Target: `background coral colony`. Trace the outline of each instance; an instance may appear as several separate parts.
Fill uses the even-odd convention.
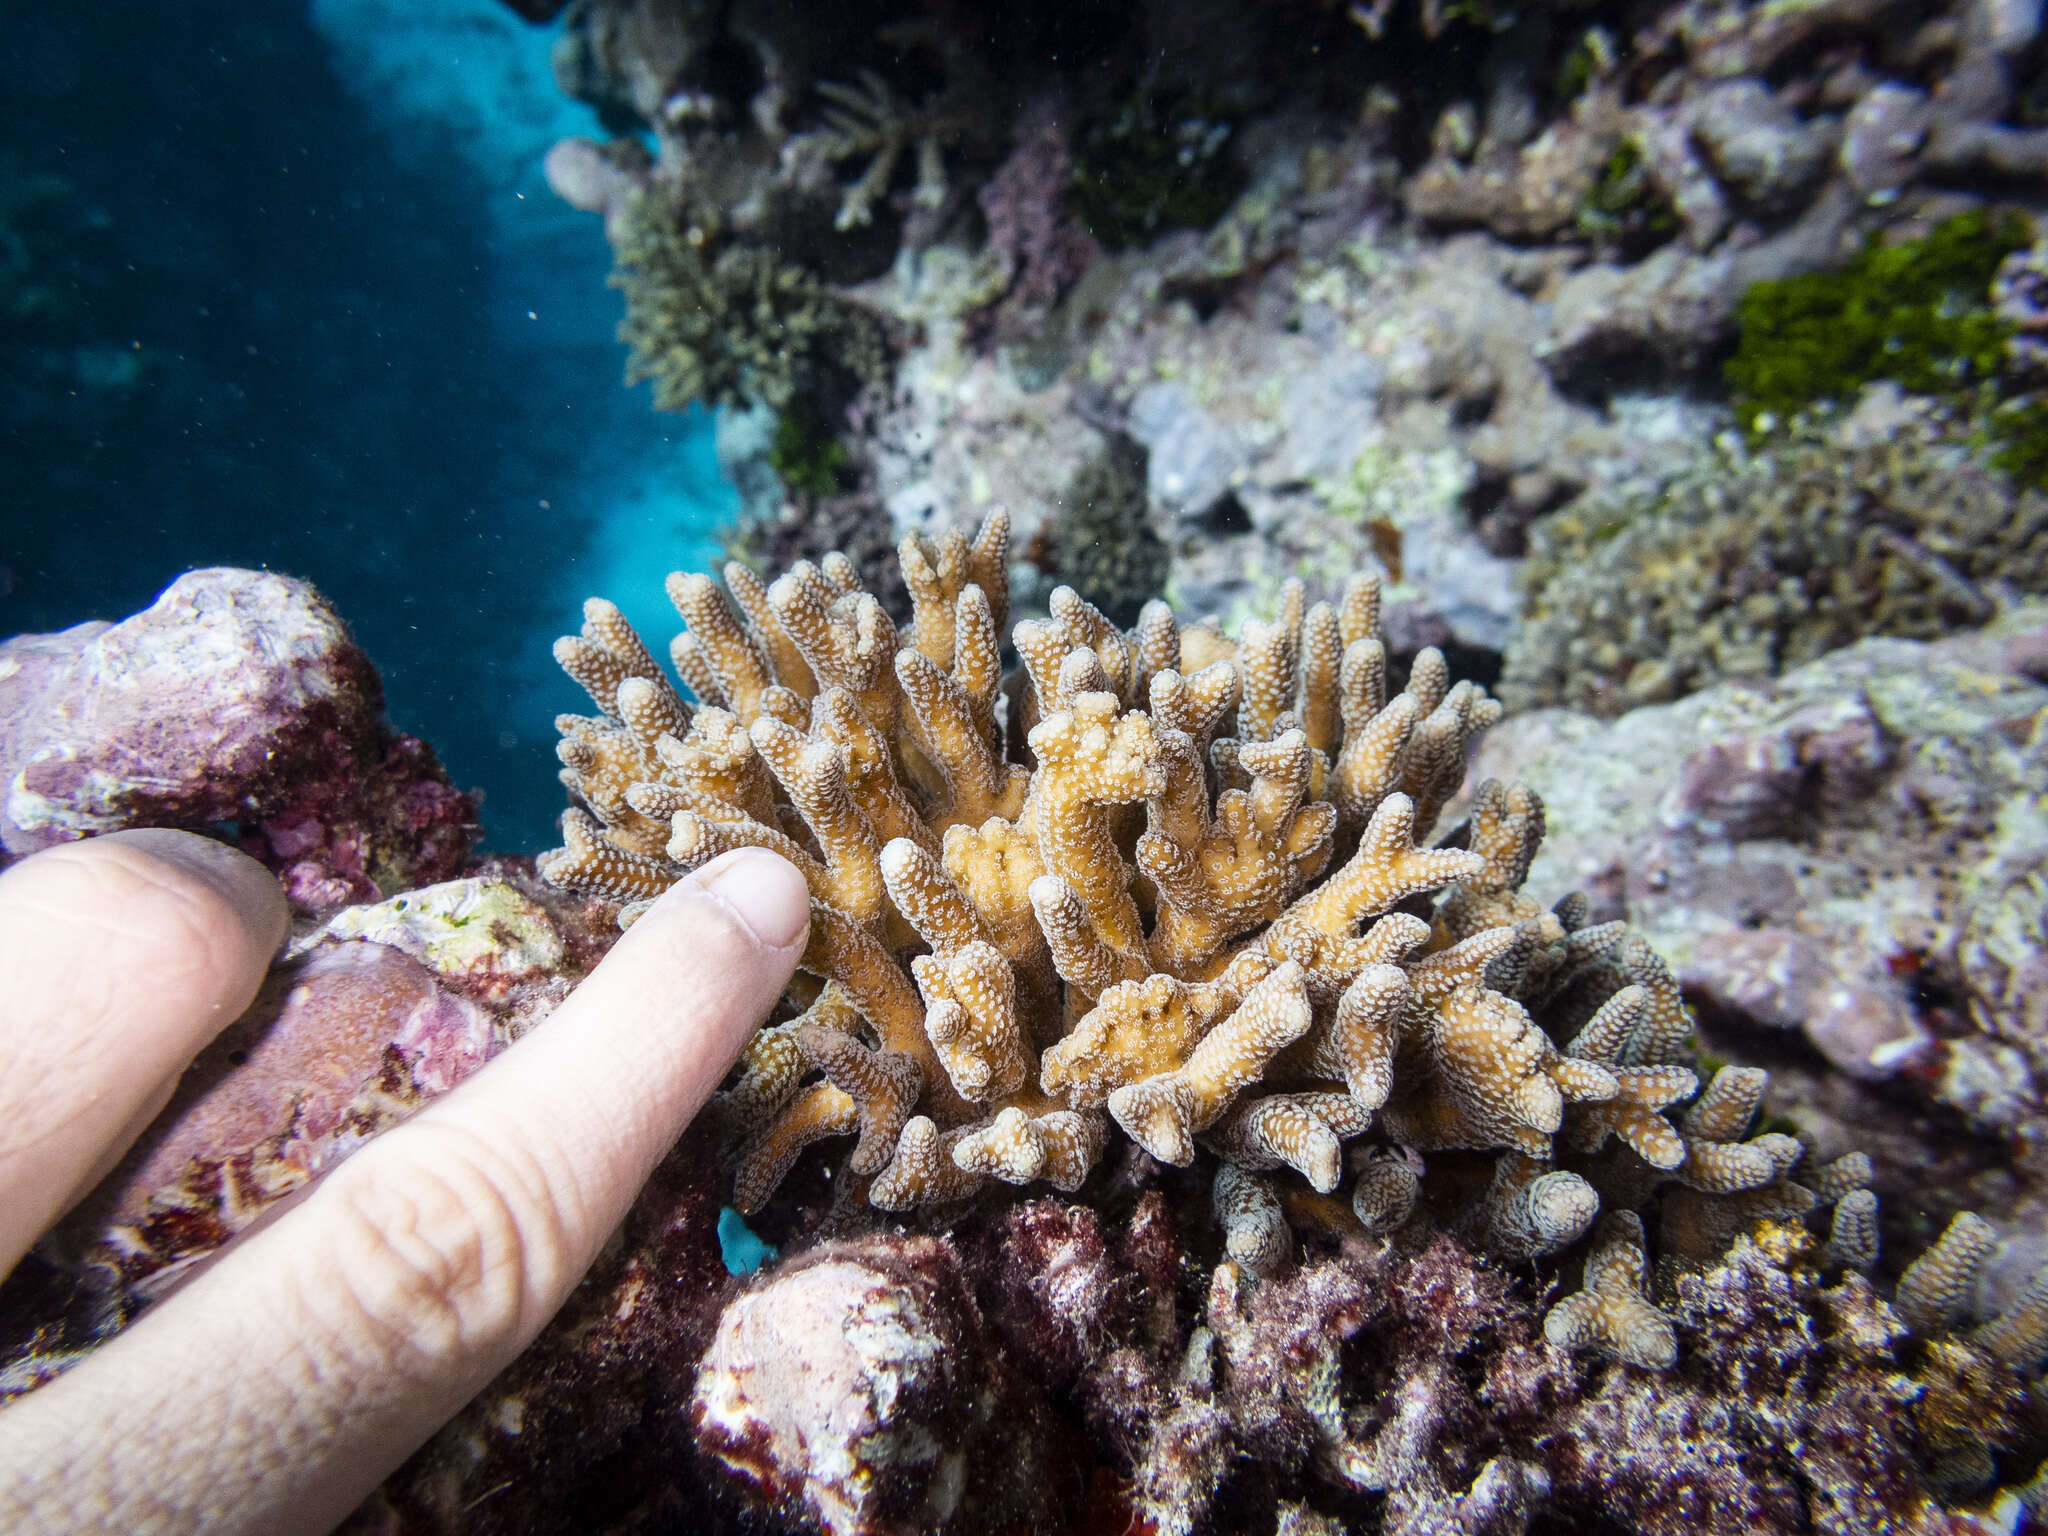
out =
[[[654,896],[726,848],[771,847],[804,871],[814,908],[800,974],[558,1320],[352,1517],[349,1530],[1253,1533],[2015,1533],[2048,1528],[2048,227],[2048,49],[2039,0],[1278,1],[1085,7],[675,0],[325,0],[258,12],[200,1],[167,30],[135,6],[36,16],[21,27],[0,198],[10,508],[0,552],[0,847],[8,858],[126,825],[185,826],[234,841],[279,875],[295,928],[256,1004],[204,1053],[128,1160],[0,1285],[0,1400],[62,1374],[265,1209],[537,1027]]]

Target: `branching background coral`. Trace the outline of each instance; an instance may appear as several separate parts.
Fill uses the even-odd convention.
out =
[[[1752,454],[1727,441],[1658,491],[1591,494],[1536,526],[1523,579],[1530,602],[1507,651],[1502,696],[1516,709],[1558,703],[1607,714],[1680,696],[1725,677],[1770,677],[1871,633],[1930,639],[1991,617],[2013,594],[2048,590],[2048,499],[1987,465],[1963,427],[1939,408],[1879,385],[1850,414],[1803,421]]]

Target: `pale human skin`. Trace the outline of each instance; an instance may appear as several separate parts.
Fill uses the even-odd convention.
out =
[[[362,1149],[277,1219],[253,1233],[69,1374],[0,1410],[0,1530],[255,1533],[327,1531],[529,1343],[563,1301],[788,980],[808,932],[808,898],[801,875],[775,855],[745,849],[722,857],[666,894],[552,1017],[451,1093]],[[45,851],[0,875],[0,1274],[104,1174],[150,1121],[195,1053],[248,1004],[286,932],[286,907],[269,873],[236,851],[187,833],[134,830]]]

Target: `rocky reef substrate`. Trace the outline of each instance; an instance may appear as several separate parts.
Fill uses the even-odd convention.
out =
[[[2039,1231],[2035,1020],[2003,977],[2040,955],[1985,898],[2017,866],[2039,785],[2025,767],[2042,703],[2034,611],[1942,643],[1870,641],[1771,684],[1730,685],[1610,722],[1549,711],[1495,725],[1468,783],[1506,772],[1549,796],[1549,831],[1528,888],[1589,891],[1593,917],[1627,917],[1670,954],[1717,1052],[1769,1062],[1766,1134],[1792,1144],[1821,1194],[1848,1210],[1860,1153],[1884,1231],[1759,1208],[1705,1261],[1682,1263],[1623,1212],[1554,1255],[1504,1259],[1483,1228],[1451,1219],[1485,1184],[1484,1167],[1432,1152],[1419,1210],[1378,1230],[1286,1169],[1274,1184],[1290,1256],[1266,1263],[1206,1158],[1180,1168],[1121,1138],[1074,1192],[995,1188],[893,1217],[829,1158],[801,1161],[754,1223],[782,1254],[750,1277],[730,1272],[718,1234],[731,1189],[730,1125],[708,1114],[669,1158],[562,1317],[356,1516],[358,1530],[1294,1531],[1299,1532],[2016,1531],[2041,1518],[2039,1358],[2048,1341],[2029,1233]],[[9,1394],[60,1370],[263,1208],[539,1023],[608,944],[617,904],[561,892],[520,861],[496,861],[352,905],[305,912],[261,999],[200,1062],[131,1158],[0,1290]],[[281,642],[325,612],[308,597],[243,628],[220,698],[281,697],[306,651]],[[1806,1004],[1741,990],[1771,967],[1740,962],[1732,947],[1771,940],[1805,951]],[[1917,838],[1940,853],[1942,890],[1899,884],[1869,849]],[[1888,964],[1883,925],[1932,914],[1948,926],[1909,932],[1935,988]],[[66,719],[97,674],[83,673],[10,721]],[[74,792],[105,825],[150,823],[160,802],[126,801],[110,816],[93,780]],[[26,764],[62,732],[12,723],[0,747]],[[1909,1265],[1960,1205],[1988,1214],[1957,1221],[1926,1265]],[[1775,907],[1730,907],[1752,888],[1777,891]]]

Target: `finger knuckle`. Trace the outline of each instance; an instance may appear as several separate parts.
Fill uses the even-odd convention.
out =
[[[536,1169],[458,1129],[421,1126],[428,1154],[385,1165],[365,1155],[344,1166],[332,1179],[332,1277],[344,1310],[337,1324],[376,1357],[380,1367],[405,1374],[433,1375],[460,1361],[516,1351],[537,1319],[535,1297],[548,1289],[561,1245],[558,1225]]]

